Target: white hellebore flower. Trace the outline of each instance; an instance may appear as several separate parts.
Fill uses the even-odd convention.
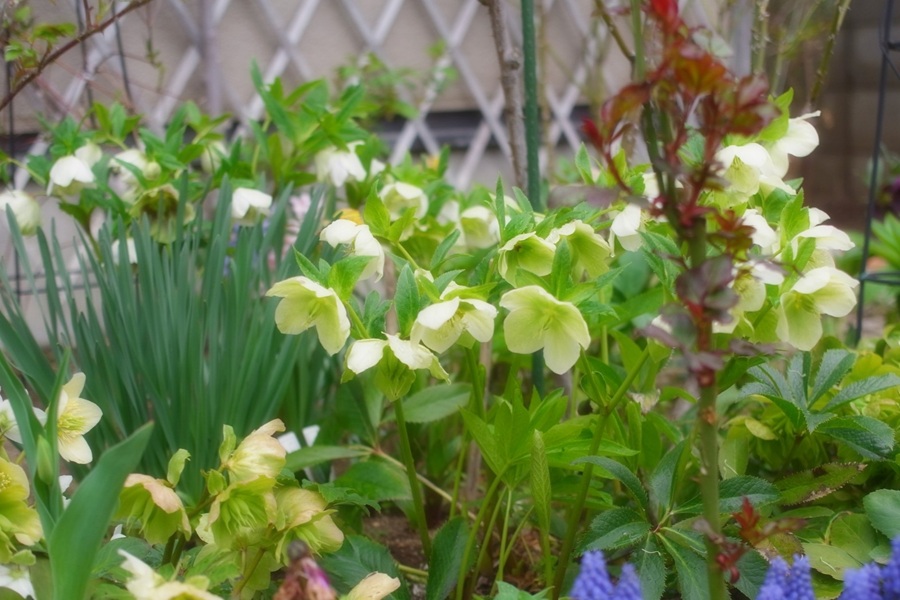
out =
[[[125,185],[134,186],[138,184],[138,180],[132,171],[126,165],[133,167],[146,179],[154,179],[160,175],[161,167],[157,162],[149,160],[146,154],[137,148],[130,148],[115,155],[111,167],[115,172],[119,173]]]
[[[459,297],[459,293],[466,288],[451,283],[441,296],[442,301],[427,307],[419,313],[412,327],[411,340],[415,342],[421,342],[434,351],[440,353],[445,352],[465,334],[481,343],[488,342],[494,335],[494,321],[497,315],[497,309],[492,305],[482,300]]]
[[[512,285],[516,284],[519,269],[523,269],[539,276],[545,276],[551,272],[556,248],[554,244],[542,238],[538,237],[536,233],[532,232],[515,236],[506,242],[500,249],[498,255],[498,271],[501,276]]]
[[[812,118],[820,116],[820,110],[789,119],[787,131],[783,137],[775,142],[768,150],[776,170],[782,177],[788,172],[788,155],[798,157],[808,156],[819,144],[819,136],[814,126],[807,121]]]
[[[539,286],[528,286],[510,291],[501,296],[500,305],[510,311],[504,322],[504,332],[507,346],[511,352],[522,354],[531,354],[543,348],[545,361],[549,369],[556,374],[561,374],[569,370],[577,362],[580,352],[590,344],[590,336],[586,322],[577,307],[571,303],[558,300]]]
[[[270,214],[272,202],[272,196],[255,189],[239,187],[233,190],[231,205],[231,212],[233,221],[240,225],[253,225]]]
[[[392,220],[399,220],[408,209],[414,209],[416,219],[421,219],[426,215],[428,208],[428,197],[421,188],[404,182],[395,182],[384,186],[378,194],[388,211]]]
[[[47,193],[52,194],[55,190],[57,195],[74,195],[78,193],[84,188],[91,185],[96,181],[90,165],[76,155],[68,155],[57,160],[52,167],[49,174],[49,183]]]
[[[642,212],[639,205],[632,203],[627,203],[621,211],[613,218],[610,229],[611,233],[610,246],[614,247],[616,238],[626,251],[635,251],[640,248],[642,241],[640,234],[642,228]]]
[[[368,225],[360,224],[348,219],[337,219],[322,230],[320,234],[320,240],[324,241],[333,247],[343,244],[347,245],[351,256],[363,256],[373,258],[360,274],[360,279],[366,279],[374,275],[377,282],[383,276],[385,261],[384,249],[372,234]]]
[[[6,217],[7,207],[11,209],[21,233],[26,236],[33,235],[41,225],[41,208],[37,201],[28,193],[20,190],[8,190],[0,195],[0,213],[4,219]]]
[[[716,153],[716,160],[724,166],[724,176],[731,184],[729,191],[736,195],[743,202],[762,188],[763,192],[768,192],[774,189],[779,189],[790,195],[796,195],[796,191],[782,181],[783,174],[774,164],[767,150],[758,143],[750,143],[742,145],[733,145],[723,148]]]
[[[732,321],[725,323],[715,322],[713,326],[715,332],[729,333],[733,332],[739,323],[745,320],[744,314],[758,311],[763,308],[767,297],[766,285],[780,285],[784,280],[784,273],[773,264],[765,261],[754,261],[747,265],[750,269],[736,270],[736,276],[731,284],[732,289],[738,296],[738,302],[731,310]]]
[[[134,265],[138,264],[137,252],[134,239],[129,237],[125,241],[126,258],[129,264]],[[115,239],[111,245],[110,250],[112,257],[113,263],[118,265],[120,261],[120,239]]]
[[[463,210],[459,219],[466,245],[471,248],[478,249],[488,248],[500,242],[500,227],[496,216],[492,210],[482,205],[476,205]]]
[[[317,153],[314,160],[315,164],[317,179],[322,182],[329,182],[336,187],[342,187],[346,181],[355,182],[366,180],[366,171],[354,149],[363,143],[358,141],[347,144],[347,150],[343,150],[336,147],[329,147]]]
[[[782,295],[776,332],[779,338],[804,351],[812,350],[823,334],[821,319],[822,314],[838,317],[844,317],[852,311],[857,301],[855,291],[858,281],[838,269],[826,266],[813,269],[804,274],[792,287],[789,291]]]
[[[84,438],[85,434],[97,424],[102,416],[102,411],[96,404],[80,397],[85,383],[85,375],[79,372],[73,375],[69,382],[64,385],[60,393],[57,408],[57,426],[58,450],[61,457],[68,462],[83,464],[91,463],[92,458],[92,451]]]
[[[393,355],[402,365],[412,371],[423,369],[428,369],[435,378],[448,380],[449,376],[443,368],[435,355],[427,348],[420,343],[409,340],[404,340],[394,335],[386,334],[386,340],[376,339],[366,339],[354,341],[347,353],[346,363],[348,370],[357,375],[375,366],[382,361],[387,348]]]
[[[13,564],[14,565],[0,565],[0,588],[8,589],[16,593],[23,598],[31,598],[35,597],[35,592],[30,577],[29,569],[27,567]]]
[[[350,324],[346,309],[336,293],[331,288],[326,288],[304,276],[298,276],[276,283],[265,295],[282,298],[276,310],[275,319],[278,329],[283,333],[296,335],[314,326],[321,344],[329,354],[333,355],[342,349],[349,336]]]
[[[779,240],[779,236],[759,211],[751,208],[746,210],[742,216],[742,220],[743,224],[753,227],[754,231],[751,235],[751,239],[754,245],[759,246],[764,254],[773,254],[777,251]]]
[[[201,576],[195,576],[185,582],[169,581],[158,574],[148,565],[134,556],[123,550],[119,550],[119,554],[123,557],[124,561],[121,566],[132,575],[126,584],[126,589],[134,596],[135,600],[221,600],[220,597],[206,591],[209,584],[208,578]]]
[[[0,398],[0,437],[4,437],[19,444],[22,443],[21,435],[10,400]],[[46,413],[42,410],[35,407],[31,408],[41,426],[46,424]]]

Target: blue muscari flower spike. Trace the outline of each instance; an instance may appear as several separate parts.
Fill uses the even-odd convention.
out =
[[[757,597],[757,600],[782,600],[786,598],[788,577],[789,579],[790,569],[786,562],[780,557],[776,557],[772,561]]]
[[[844,589],[838,600],[883,600],[880,582],[881,576],[881,572],[878,566],[874,563],[870,563],[857,570],[849,569],[845,572],[844,585]]]
[[[634,567],[630,564],[623,565],[621,576],[615,591],[615,600],[642,600],[643,596],[640,585],[640,581]]]
[[[815,595],[813,591],[809,559],[805,556],[795,556],[791,567],[786,589],[787,592],[785,600],[816,600]]]
[[[575,580],[570,596],[576,600],[608,600],[613,597],[614,588],[607,571],[603,554],[599,551],[593,551],[585,554],[582,560],[580,572]]]
[[[882,573],[883,587],[883,600],[900,600],[900,537],[896,537],[892,542],[892,552],[891,557],[887,564],[883,567]]]

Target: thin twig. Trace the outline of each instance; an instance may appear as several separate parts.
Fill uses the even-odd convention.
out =
[[[605,6],[603,0],[595,0],[595,9],[600,16],[623,55],[632,63],[635,61],[634,52],[630,50],[621,33]]]
[[[757,0],[754,9],[755,10],[751,44],[752,48],[752,72],[755,74],[763,73],[765,68],[765,63],[766,49],[768,42],[768,23],[769,15],[768,10],[769,0]]]
[[[60,47],[44,56],[38,66],[33,69],[13,86],[11,90],[0,102],[0,110],[4,109],[16,95],[41,74],[46,67],[53,63],[70,50],[95,34],[100,33],[128,13],[147,4],[153,0],[133,0],[133,2],[115,16],[81,33]]]
[[[526,144],[521,85],[521,57],[519,51],[511,42],[506,28],[507,8],[504,0],[480,0],[488,8],[494,43],[501,74],[500,79],[505,99],[505,114],[516,184],[520,189],[527,189]]]
[[[831,60],[833,56],[836,38],[850,5],[850,0],[841,0],[836,9],[830,32],[817,69],[816,79],[810,99],[810,105],[815,106],[823,89],[825,80],[828,72]]]

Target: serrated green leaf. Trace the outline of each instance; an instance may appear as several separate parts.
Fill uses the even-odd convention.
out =
[[[644,600],[659,600],[665,590],[666,576],[665,562],[661,551],[653,536],[648,536],[645,542],[639,551],[635,553],[634,564],[639,576]]]
[[[405,473],[398,466],[379,460],[371,460],[353,464],[333,482],[338,486],[351,488],[365,497],[379,502],[385,501],[408,500],[412,498],[408,480]]]
[[[295,473],[306,468],[326,462],[343,459],[356,458],[366,456],[371,453],[366,449],[337,446],[317,445],[299,449],[286,455],[286,468]]]
[[[500,445],[491,427],[477,416],[467,410],[463,409],[461,412],[466,428],[478,445],[489,467],[497,475],[504,472],[508,464],[508,455],[505,448]]]
[[[883,489],[872,492],[864,498],[863,503],[866,515],[873,526],[892,540],[900,534],[900,491],[896,490]]]
[[[334,263],[328,274],[328,287],[332,288],[341,300],[346,301],[352,296],[354,288],[361,274],[371,262],[373,258],[369,256],[351,256],[342,259]]]
[[[814,403],[824,394],[834,388],[837,384],[852,367],[856,359],[855,355],[849,351],[844,349],[831,349],[825,352],[819,365],[814,382],[813,389],[810,398],[810,404]]]
[[[744,499],[748,499],[755,508],[775,503],[779,500],[779,491],[773,484],[760,478],[749,476],[737,476],[725,480],[720,483],[720,514],[733,513],[740,510]],[[694,515],[702,513],[702,501],[699,497],[679,507],[677,512],[685,514]]]
[[[577,170],[584,183],[589,184],[594,183],[594,177],[592,171],[590,158],[587,152],[585,145],[582,143],[577,151],[574,162]]]
[[[886,424],[876,419],[870,417],[854,415],[855,416],[832,418],[818,427],[817,431],[842,442],[863,456],[870,459],[881,459],[889,456],[894,446],[894,430]]]
[[[531,493],[538,524],[543,535],[550,531],[551,516],[550,509],[552,493],[549,468],[546,451],[541,431],[534,430],[532,434],[532,446],[530,472]]]
[[[900,377],[894,374],[889,374],[885,375],[873,376],[862,380],[853,382],[844,387],[829,401],[824,410],[828,411],[832,411],[852,401],[863,397],[867,395],[895,388],[900,387]]]
[[[665,454],[651,475],[649,480],[650,498],[651,506],[657,514],[660,509],[671,506],[673,485],[676,477],[676,470],[680,461],[682,453],[686,446],[686,442],[682,441]]]
[[[468,535],[466,521],[461,517],[456,517],[443,525],[434,538],[431,555],[429,561],[428,579],[425,595],[426,600],[444,600],[456,584],[463,558]]]
[[[585,533],[579,546],[579,552],[585,552],[595,550],[610,550],[629,547],[635,544],[649,533],[650,525],[640,513],[628,508],[614,508],[600,513],[592,522],[589,528]]]
[[[757,551],[752,550],[747,552],[738,560],[737,565],[740,577],[734,586],[748,598],[756,598],[761,587],[764,581],[769,568],[769,562]]]
[[[776,488],[780,490],[782,504],[793,505],[816,500],[829,495],[848,483],[867,467],[861,463],[827,463],[822,466],[796,473],[774,482]]]
[[[695,600],[706,600],[710,597],[707,576],[706,562],[704,558],[692,550],[683,547],[671,541],[665,537],[661,537],[664,547],[673,560],[677,576],[677,582],[678,588],[681,593],[681,598]]]
[[[466,405],[471,394],[471,384],[465,383],[430,386],[404,399],[403,403],[405,420],[412,423],[429,423],[457,413],[460,408]]]

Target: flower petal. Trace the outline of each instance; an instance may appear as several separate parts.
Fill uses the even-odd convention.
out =
[[[378,364],[382,358],[384,350],[387,345],[387,341],[378,339],[366,339],[355,341],[350,347],[346,356],[346,368],[357,375],[373,367]]]

